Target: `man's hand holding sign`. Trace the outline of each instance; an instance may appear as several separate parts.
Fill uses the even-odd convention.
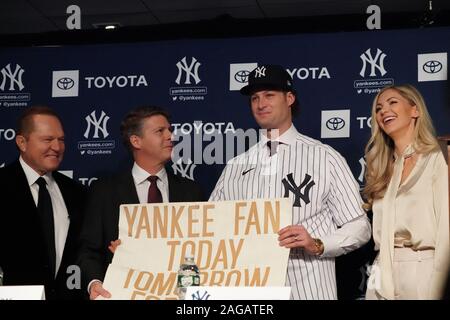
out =
[[[119,240],[112,242],[109,250],[115,251],[114,258],[108,269],[103,287],[111,293],[113,299],[177,299],[175,294],[177,270],[185,255],[192,253],[200,270],[201,286],[284,286],[289,250],[280,246],[278,240],[278,232],[284,227],[291,224],[291,204],[289,199],[282,199],[212,202],[172,203],[140,205],[122,205],[120,209]]]

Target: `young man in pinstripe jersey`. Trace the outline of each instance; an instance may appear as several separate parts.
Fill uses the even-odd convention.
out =
[[[259,142],[242,154],[232,159],[225,167],[210,197],[210,201],[287,197],[292,198],[292,225],[279,230],[279,245],[290,249],[286,285],[292,287],[291,299],[337,299],[335,268],[335,257],[352,251],[362,246],[370,239],[371,233],[369,220],[362,208],[362,200],[359,193],[359,188],[344,158],[333,148],[298,132],[292,122],[292,114],[297,103],[292,79],[283,67],[275,65],[263,65],[252,71],[249,76],[248,85],[240,89],[242,94],[250,97],[251,110],[256,121],[263,130]]]

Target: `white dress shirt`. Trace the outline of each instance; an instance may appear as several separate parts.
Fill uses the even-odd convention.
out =
[[[54,223],[56,256],[55,267],[55,278],[61,263],[70,222],[68,211],[61,192],[51,173],[48,173],[43,176],[47,184],[47,188],[51,198],[52,203]],[[35,203],[37,208],[38,202],[39,185],[35,182],[41,176],[33,169],[20,157],[19,161],[23,169]]]
[[[147,203],[148,199],[148,190],[150,186],[150,181],[146,179],[151,175],[151,174],[146,171],[140,167],[137,163],[134,163],[132,170],[132,174],[134,182],[137,192],[139,200],[141,204]],[[163,202],[169,202],[169,187],[168,182],[167,173],[164,167],[155,175],[159,178],[157,181],[157,186],[161,193]]]

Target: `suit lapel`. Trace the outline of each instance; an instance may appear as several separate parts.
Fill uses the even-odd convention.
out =
[[[48,254],[46,246],[45,247],[43,237],[41,223],[37,209],[36,203],[35,203],[24,171],[19,161],[16,161],[12,166],[12,170],[13,176],[16,180],[18,184],[15,184],[17,191],[15,192],[14,201],[16,201],[18,205],[21,209],[17,211],[21,213],[21,218],[32,226],[36,226],[33,231],[34,234],[27,234],[27,236],[34,240],[33,245],[34,250],[43,250],[43,254]],[[53,275],[48,275],[49,279],[53,279]]]
[[[118,176],[112,187],[114,190],[113,194],[117,195],[117,199],[111,199],[114,204],[112,214],[114,215],[114,219],[112,221],[114,228],[117,228],[115,232],[118,232],[118,229],[120,217],[120,204],[138,204],[139,200],[133,178],[130,170]],[[114,233],[113,237],[117,238],[119,233]]]
[[[176,180],[176,178],[171,172],[167,171],[168,182],[169,194],[169,202],[175,202],[179,201],[180,190],[179,189],[179,185]]]
[[[37,208],[32,195],[28,181],[21,165],[19,161],[16,161],[13,165],[13,176],[17,177],[17,188],[19,192],[16,193],[17,201],[22,204],[25,208],[29,208],[24,212],[29,212],[34,217],[32,218],[37,219]]]
[[[139,200],[134,182],[131,172],[130,170],[119,177],[119,179],[117,187],[118,195],[118,199],[120,199],[122,203],[127,203],[134,204],[139,203]]]

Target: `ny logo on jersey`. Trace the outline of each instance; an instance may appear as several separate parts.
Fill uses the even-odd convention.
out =
[[[310,190],[315,184],[314,180],[311,180],[311,176],[305,173],[305,177],[299,186],[297,186],[294,180],[292,173],[289,173],[282,181],[284,188],[285,188],[284,197],[288,197],[290,192],[294,193],[295,198],[293,206],[296,207],[301,207],[300,199],[304,201],[305,205],[310,203],[310,198],[309,196]],[[304,188],[303,194],[302,191],[300,191]]]

